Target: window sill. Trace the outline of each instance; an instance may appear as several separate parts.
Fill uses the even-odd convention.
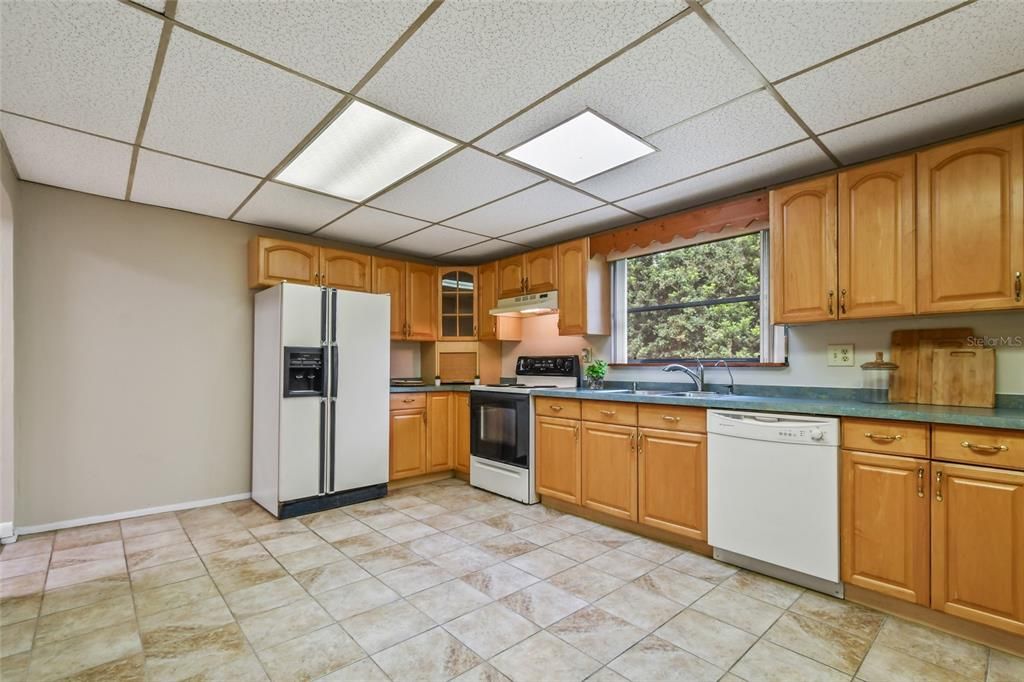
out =
[[[630,369],[643,368],[660,368],[671,365],[681,365],[689,367],[696,367],[697,365],[692,362],[664,362],[660,363],[652,362],[645,362],[643,363],[609,363],[609,367],[614,368],[626,368]],[[788,362],[728,362],[728,368],[781,368],[790,366]],[[725,368],[722,365],[704,364],[706,370]]]

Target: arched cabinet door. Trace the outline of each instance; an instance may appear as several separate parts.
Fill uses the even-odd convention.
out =
[[[319,247],[305,244],[263,237],[256,237],[251,240],[249,246],[249,283],[251,288],[271,286],[284,281],[301,284],[317,285],[319,270]]]
[[[445,269],[439,269],[440,301],[440,315],[439,338],[447,340],[475,340],[477,332],[476,305],[477,287],[476,269],[468,267]]]
[[[363,292],[370,292],[372,287],[371,256],[328,248],[321,248],[320,272],[323,274],[321,282],[324,286]]]
[[[1021,275],[1024,267],[1024,127],[1015,127],[926,150],[917,154],[918,248],[917,309],[920,314],[1022,307]]]
[[[838,314],[837,279],[837,232],[836,209],[837,179],[835,174],[770,191],[771,268],[771,308],[773,323],[800,323],[836,319]]]

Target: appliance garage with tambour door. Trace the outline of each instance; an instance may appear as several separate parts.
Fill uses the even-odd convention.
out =
[[[253,500],[281,519],[382,496],[387,493],[388,470],[388,298],[373,294],[283,283],[255,294],[253,377]]]

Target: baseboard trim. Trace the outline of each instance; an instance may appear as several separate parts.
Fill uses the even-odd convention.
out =
[[[4,522],[0,524],[0,542],[3,542],[4,539],[10,538],[15,535],[14,531],[13,522]],[[13,540],[8,540],[3,544],[7,544],[7,542],[11,542]]]
[[[36,533],[121,520],[160,513],[176,511],[199,507],[211,506],[228,502],[251,499],[251,492],[245,492],[221,497],[190,501],[154,507],[94,516],[22,527],[17,528],[17,535],[25,535]]]

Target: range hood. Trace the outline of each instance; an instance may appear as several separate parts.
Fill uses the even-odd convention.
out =
[[[509,298],[499,299],[496,307],[489,310],[490,315],[502,317],[526,317],[556,313],[558,309],[558,291],[551,291],[542,293],[528,294]]]

